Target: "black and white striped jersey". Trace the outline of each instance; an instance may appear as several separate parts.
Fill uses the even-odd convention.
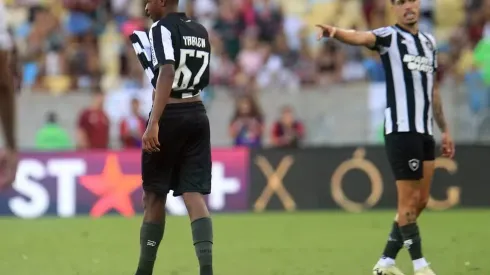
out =
[[[387,106],[385,110],[385,134],[404,132],[415,132],[433,135],[432,99],[437,63],[437,52],[436,41],[432,35],[425,33],[412,34],[398,25],[377,29],[372,31],[376,36],[376,43],[373,49],[379,51],[385,71],[387,88],[386,95]]]
[[[166,64],[175,64],[175,78],[173,84],[171,98],[188,98],[197,96],[209,83],[209,68],[211,49],[207,30],[200,24],[190,19],[183,13],[172,13],[153,24],[149,32],[149,37],[151,53],[151,59],[155,80],[152,84],[156,84],[156,80],[159,73],[159,67]]]
[[[0,50],[11,50],[12,46],[12,41],[9,33],[8,32],[6,14],[6,8],[3,2],[3,0],[0,0]]]

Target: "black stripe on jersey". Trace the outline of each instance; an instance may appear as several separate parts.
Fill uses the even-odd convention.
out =
[[[145,54],[145,48],[143,43],[141,40],[142,38],[135,32],[133,32],[129,37],[134,49],[138,59],[144,71],[151,70],[149,71],[153,72],[153,65],[150,57]],[[147,73],[147,75],[154,89],[156,86],[157,77],[152,73],[150,77]],[[145,35],[145,39],[148,39],[146,32]],[[143,33],[139,31],[140,35],[143,35]]]
[[[389,54],[385,54],[381,55],[382,62],[384,66],[384,70],[386,75],[386,83],[387,87],[386,99],[387,107],[389,107],[391,112],[391,118],[390,118],[393,123],[392,124],[392,132],[397,132],[398,130],[397,117],[397,111],[395,93],[394,78],[393,80],[392,68]]]
[[[419,33],[422,34],[432,46],[433,62],[433,66],[435,72],[437,68],[437,53],[436,44],[435,46],[430,38],[425,34],[421,32]],[[435,82],[435,77],[434,80]]]
[[[429,133],[427,120],[428,122],[429,102],[428,92],[427,90],[428,86],[427,73],[423,72],[419,72],[421,75],[423,91],[424,91],[424,112],[423,116],[424,126],[424,131],[425,133]],[[419,56],[425,56],[425,52],[418,36],[414,36],[414,41],[415,39],[416,46],[418,53]]]
[[[405,85],[406,91],[407,108],[408,116],[409,129],[416,129],[415,119],[414,114],[416,113],[415,102],[415,93],[414,84],[413,80],[412,73],[408,68],[408,67],[404,65],[404,58],[408,53],[408,49],[406,44],[403,43],[409,43],[401,34],[397,34],[397,42],[399,53],[400,53],[401,63],[403,70],[403,75],[404,79],[403,80]],[[393,121],[394,125],[398,121]]]

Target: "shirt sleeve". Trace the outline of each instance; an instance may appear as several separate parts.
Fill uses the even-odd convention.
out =
[[[157,23],[152,26],[150,33],[150,37],[151,51],[153,67],[156,68],[163,65],[168,64],[173,64],[175,63],[173,43],[172,39],[172,35],[170,29],[162,24]]]
[[[375,36],[376,37],[376,41],[374,47],[370,48],[372,50],[381,52],[381,53],[391,47],[392,39],[393,35],[393,31],[391,27],[385,27],[383,28],[379,28],[371,31]]]

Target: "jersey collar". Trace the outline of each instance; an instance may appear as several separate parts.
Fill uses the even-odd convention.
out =
[[[395,24],[395,27],[402,31],[412,35],[414,36],[418,36],[419,32],[418,30],[416,34],[411,33],[410,31],[398,24]]]
[[[170,13],[166,16],[169,17],[174,17],[183,18],[187,18],[186,14],[181,12],[173,12],[171,13]]]

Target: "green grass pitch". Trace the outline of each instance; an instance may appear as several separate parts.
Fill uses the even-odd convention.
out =
[[[371,269],[382,251],[394,213],[390,211],[373,211],[360,214],[350,214],[343,212],[314,212],[214,215],[215,237],[214,256],[215,275],[310,275],[319,274],[356,275],[371,274]],[[36,220],[0,219],[0,275],[132,275],[136,265],[139,251],[139,227],[141,217],[127,219],[120,217],[106,217],[98,220],[87,218],[61,219],[49,218]],[[456,210],[444,212],[425,212],[420,221],[425,255],[438,274],[447,275],[467,274],[490,275],[489,241],[490,223],[490,210]],[[164,238],[160,250],[154,275],[198,275],[197,262],[194,255],[188,218],[184,217],[169,217]],[[413,274],[407,251],[402,251],[398,261],[400,267],[408,274]]]

